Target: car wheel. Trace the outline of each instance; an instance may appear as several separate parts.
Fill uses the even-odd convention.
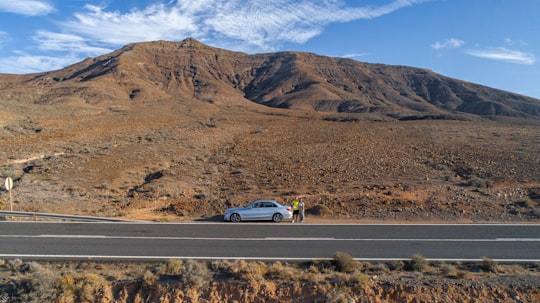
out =
[[[230,217],[230,221],[233,222],[240,222],[241,220],[241,218],[239,214],[235,213],[233,213]]]
[[[282,221],[283,217],[284,216],[278,213],[277,213],[275,214],[274,214],[272,218],[273,222],[274,222],[278,223]]]

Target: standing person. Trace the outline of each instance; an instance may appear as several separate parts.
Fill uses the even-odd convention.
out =
[[[299,206],[299,222],[304,222],[305,216],[305,204],[302,197],[301,199],[300,197]]]
[[[298,197],[296,197],[291,201],[293,212],[292,223],[295,223],[295,219],[298,223],[299,209],[299,201]]]

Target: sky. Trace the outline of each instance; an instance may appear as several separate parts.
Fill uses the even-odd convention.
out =
[[[304,51],[332,57],[345,57],[364,62],[425,68],[443,75],[540,99],[540,0],[0,0],[0,74],[23,74],[60,69],[89,57],[96,57],[114,51],[129,43],[160,40],[179,41],[191,37],[211,46],[253,54],[281,51]]]

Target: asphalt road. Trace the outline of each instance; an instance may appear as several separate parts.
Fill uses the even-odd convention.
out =
[[[414,254],[419,254],[430,260],[460,260],[465,261],[480,260],[484,257],[499,261],[518,262],[540,262],[540,224],[513,225],[463,224],[442,225],[398,224],[394,225],[380,224],[343,224],[239,223],[186,223],[176,224],[154,223],[64,223],[42,222],[0,222],[0,258],[15,258],[38,259],[44,258],[71,259],[155,260],[172,258],[199,259],[249,259],[294,261],[333,258],[336,252],[345,252],[359,260],[407,260]]]

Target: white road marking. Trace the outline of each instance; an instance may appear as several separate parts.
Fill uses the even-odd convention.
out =
[[[255,238],[251,237],[245,238],[221,237],[171,237],[161,236],[155,237],[133,236],[117,236],[95,235],[59,235],[44,234],[40,235],[0,235],[0,238],[61,238],[84,239],[137,239],[160,240],[192,240],[215,241],[365,241],[380,242],[384,241],[401,242],[536,242],[540,241],[540,238],[506,238],[484,239],[464,239],[456,238],[446,239],[416,238],[404,239],[382,238],[335,238],[325,237],[321,238],[313,237],[273,237]]]
[[[291,258],[269,257],[230,257],[232,256],[214,257],[186,256],[135,256],[113,255],[62,255],[22,254],[0,254],[0,258],[46,258],[77,259],[94,259],[135,260],[165,260],[178,259],[209,260],[249,260],[288,261],[328,260],[334,260],[334,258],[322,257],[304,257]],[[481,261],[485,258],[471,258],[467,259],[461,258],[425,258],[426,260],[431,261],[469,262]],[[405,258],[353,258],[358,261],[391,261],[410,260],[410,256]],[[495,257],[494,261],[501,262],[519,263],[523,262],[527,263],[532,262],[540,262],[540,259],[496,259]]]

